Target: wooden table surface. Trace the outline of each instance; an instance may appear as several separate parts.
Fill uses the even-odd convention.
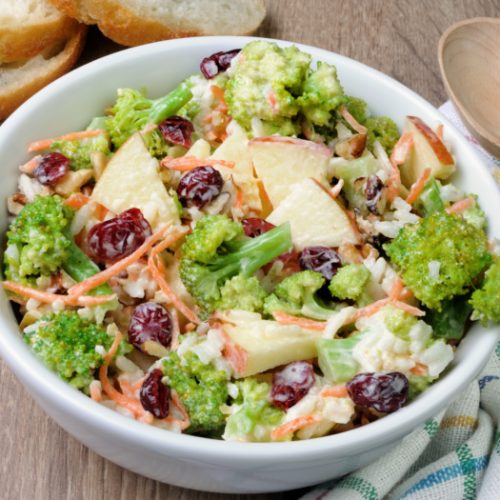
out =
[[[442,103],[446,97],[440,78],[436,55],[437,43],[441,33],[451,24],[462,19],[479,16],[500,16],[500,0],[267,0],[268,14],[257,35],[285,39],[312,45],[331,50],[363,62],[392,76],[420,94],[436,106]],[[127,471],[100,457],[83,446],[46,417],[11,373],[4,363],[0,361],[0,500],[39,500],[82,499],[86,500],[143,499],[221,500],[225,498],[280,499],[297,498],[301,492],[266,495],[225,495],[202,493],[162,484]],[[94,27],[90,33],[81,63],[123,48],[104,38]]]

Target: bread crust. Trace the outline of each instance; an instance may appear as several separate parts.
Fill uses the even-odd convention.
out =
[[[32,58],[48,47],[66,39],[78,32],[78,22],[73,18],[62,15],[47,22],[28,24],[21,27],[4,27],[0,28],[0,62],[13,62]]]
[[[56,57],[61,58],[57,65],[49,71],[41,70],[39,76],[26,83],[11,89],[2,89],[0,86],[0,120],[4,119],[25,101],[39,90],[71,69],[76,62],[83,48],[88,28],[84,25],[78,25],[75,34],[68,39],[64,48]]]
[[[126,7],[116,0],[49,0],[53,5],[67,15],[74,17],[80,21],[89,24],[97,24],[102,33],[117,43],[128,46],[133,46],[167,39],[194,36],[202,36],[207,34],[201,30],[183,29],[179,26],[175,28],[164,24],[151,18],[142,17]],[[257,29],[258,25],[247,32],[242,34],[251,34]],[[261,8],[265,11],[264,0],[260,0]]]

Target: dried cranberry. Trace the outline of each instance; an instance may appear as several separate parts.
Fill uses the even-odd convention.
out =
[[[69,170],[70,166],[70,160],[62,154],[58,152],[54,152],[43,155],[38,165],[34,171],[34,176],[42,185],[52,186],[57,184],[65,177]]]
[[[191,138],[194,131],[194,125],[188,120],[178,116],[172,116],[161,122],[158,126],[161,133],[165,140],[171,143],[189,148],[191,146],[192,142]]]
[[[218,75],[222,71],[224,71],[228,69],[230,65],[233,58],[239,53],[241,49],[234,49],[229,51],[223,52],[217,52],[203,59],[200,64],[200,69],[202,73],[207,79],[211,79]]]
[[[312,270],[321,273],[327,280],[331,280],[341,266],[341,260],[337,252],[333,248],[321,246],[313,246],[303,249],[300,255],[300,265],[303,270]]]
[[[140,393],[140,400],[142,405],[145,410],[150,412],[155,418],[160,419],[166,418],[169,413],[170,388],[166,385],[162,383],[163,374],[160,369],[153,369],[148,375],[141,386]]]
[[[92,227],[88,234],[87,241],[87,246],[88,252],[93,259],[100,262],[111,262],[129,255],[141,245],[152,233],[150,225],[138,208],[131,208],[121,214],[117,217],[97,224]]]
[[[135,309],[129,324],[128,333],[129,342],[139,349],[142,349],[142,345],[147,341],[152,341],[157,342],[166,347],[170,346],[172,338],[173,325],[171,316],[167,309],[160,304],[152,302],[147,302],[138,305]]]
[[[407,400],[408,392],[408,380],[406,376],[399,372],[392,372],[388,373],[362,373],[357,375],[346,384],[349,395],[356,405],[367,408],[372,408],[383,413],[390,413],[400,409]]]
[[[315,381],[313,368],[310,363],[303,361],[298,361],[289,364],[279,372],[274,373],[272,383],[271,400],[273,404],[283,410],[286,410],[302,399],[313,385]]]
[[[201,166],[193,169],[182,176],[178,185],[177,192],[179,199],[183,206],[194,206],[201,208],[214,199],[220,194],[224,183],[223,179],[219,171],[210,166]]]
[[[382,191],[384,187],[383,183],[379,177],[375,175],[370,175],[367,180],[365,188],[366,206],[369,211],[374,214],[377,215],[381,213],[381,210],[379,210],[379,203],[381,199],[382,195]]]
[[[276,226],[260,218],[246,218],[241,221],[245,235],[249,237],[256,237],[276,227]]]

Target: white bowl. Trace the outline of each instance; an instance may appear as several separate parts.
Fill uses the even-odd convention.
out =
[[[0,304],[0,351],[2,356],[37,401],[61,426],[87,446],[113,462],[141,474],[167,483],[194,489],[231,493],[266,492],[298,488],[343,475],[383,455],[400,439],[446,406],[478,375],[493,349],[500,332],[474,326],[460,346],[450,371],[418,399],[399,411],[367,426],[341,434],[305,441],[281,443],[234,443],[172,433],[133,421],[97,404],[62,381],[42,365],[23,342],[9,303],[2,290]],[[130,49],[99,59],[68,74],[39,92],[15,112],[0,128],[0,149],[3,179],[0,189],[2,201],[14,192],[18,175],[17,166],[27,160],[26,146],[30,141],[80,129],[114,101],[117,87],[146,87],[152,96],[163,95],[185,77],[197,71],[200,59],[212,53],[242,46],[253,39],[246,37],[205,37],[167,41]],[[405,115],[417,115],[431,125],[441,121],[445,126],[445,137],[457,159],[459,171],[454,180],[468,191],[480,194],[481,204],[489,216],[490,234],[500,235],[500,200],[493,180],[473,149],[434,107],[398,82],[360,63],[327,51],[297,44],[299,48],[312,54],[314,59],[328,62],[337,66],[341,82],[348,93],[366,99],[374,113],[390,115],[401,126]],[[7,225],[6,212],[1,210],[2,235]]]

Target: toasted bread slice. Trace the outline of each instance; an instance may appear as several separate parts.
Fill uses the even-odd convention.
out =
[[[67,39],[78,32],[78,22],[74,19],[63,14],[59,11],[46,0],[0,0],[0,63],[19,61],[29,59],[56,43]]]
[[[265,16],[265,6],[263,0],[50,0],[52,4],[69,16],[73,17],[86,24],[97,24],[103,33],[117,43],[130,46],[143,44],[166,39],[190,36],[213,35],[228,35],[249,34],[256,30]]]
[[[66,41],[55,45],[25,62],[4,64],[0,66],[0,119],[4,119],[23,102],[40,89],[66,72],[74,65],[80,54],[84,44],[87,29],[86,25],[80,25],[76,33]]]

